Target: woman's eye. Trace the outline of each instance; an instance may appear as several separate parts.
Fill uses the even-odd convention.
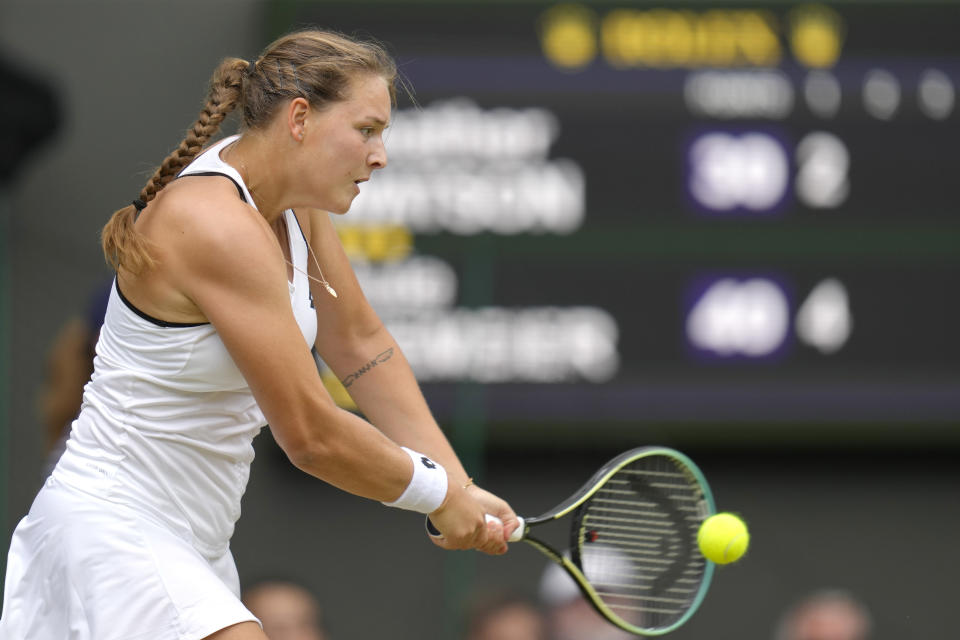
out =
[[[362,127],[360,130],[362,135],[366,138],[368,138],[372,136],[374,131],[373,127]]]

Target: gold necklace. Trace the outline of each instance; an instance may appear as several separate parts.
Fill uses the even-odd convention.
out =
[[[314,252],[309,242],[304,238],[305,243],[311,255],[320,276],[319,280],[308,273],[308,272],[301,269],[285,258],[284,259],[287,264],[295,270],[303,274],[309,279],[322,285],[333,298],[338,298],[338,295],[336,291],[325,278],[320,267]]]
[[[284,260],[286,264],[296,271],[301,273],[309,279],[322,285],[332,297],[337,298],[338,294],[325,278],[321,268],[312,247],[303,234],[301,234],[314,262],[320,276],[319,280],[312,276],[306,271],[296,266],[284,256]],[[290,238],[289,225],[287,224],[284,211],[279,218],[283,225],[283,234],[286,238],[287,247],[290,243]],[[295,215],[291,209],[292,214]]]

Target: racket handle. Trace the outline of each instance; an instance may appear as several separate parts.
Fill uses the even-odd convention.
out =
[[[524,519],[518,516],[519,525],[513,532],[508,540],[510,542],[518,542],[524,537],[525,529],[525,524]],[[426,521],[426,527],[428,534],[434,537],[440,536],[440,532],[433,524],[431,520],[427,516]],[[485,518],[488,523],[494,521],[500,523],[502,526],[502,521],[494,515],[486,514]]]
[[[521,517],[517,516],[520,525],[513,531],[508,539],[509,542],[518,542],[524,537],[525,529],[525,520]],[[486,522],[496,521],[502,525],[502,521],[498,518],[490,514],[486,514]]]

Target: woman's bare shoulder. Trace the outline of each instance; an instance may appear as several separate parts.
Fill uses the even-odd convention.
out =
[[[266,222],[253,207],[241,199],[234,184],[227,177],[213,176],[192,176],[174,181],[162,190],[144,213],[139,229],[165,253],[184,254],[189,257],[202,259],[206,256],[215,257],[222,251],[237,250],[247,251],[269,249],[271,237]]]

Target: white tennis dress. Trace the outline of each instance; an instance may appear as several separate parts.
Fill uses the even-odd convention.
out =
[[[14,532],[9,553],[0,631],[0,640],[198,640],[234,623],[256,619],[239,601],[239,579],[229,546],[254,455],[252,441],[266,422],[247,384],[211,324],[170,324],[150,317],[133,307],[114,285],[96,351],[95,370],[85,389],[81,413],[74,423],[65,453]],[[292,261],[298,267],[289,286],[291,303],[307,349],[315,342],[316,322],[307,276],[307,245],[292,210],[285,211]],[[237,137],[220,140],[180,174],[223,174],[235,182],[240,196],[253,207],[254,203],[239,174],[219,158],[219,151]]]

